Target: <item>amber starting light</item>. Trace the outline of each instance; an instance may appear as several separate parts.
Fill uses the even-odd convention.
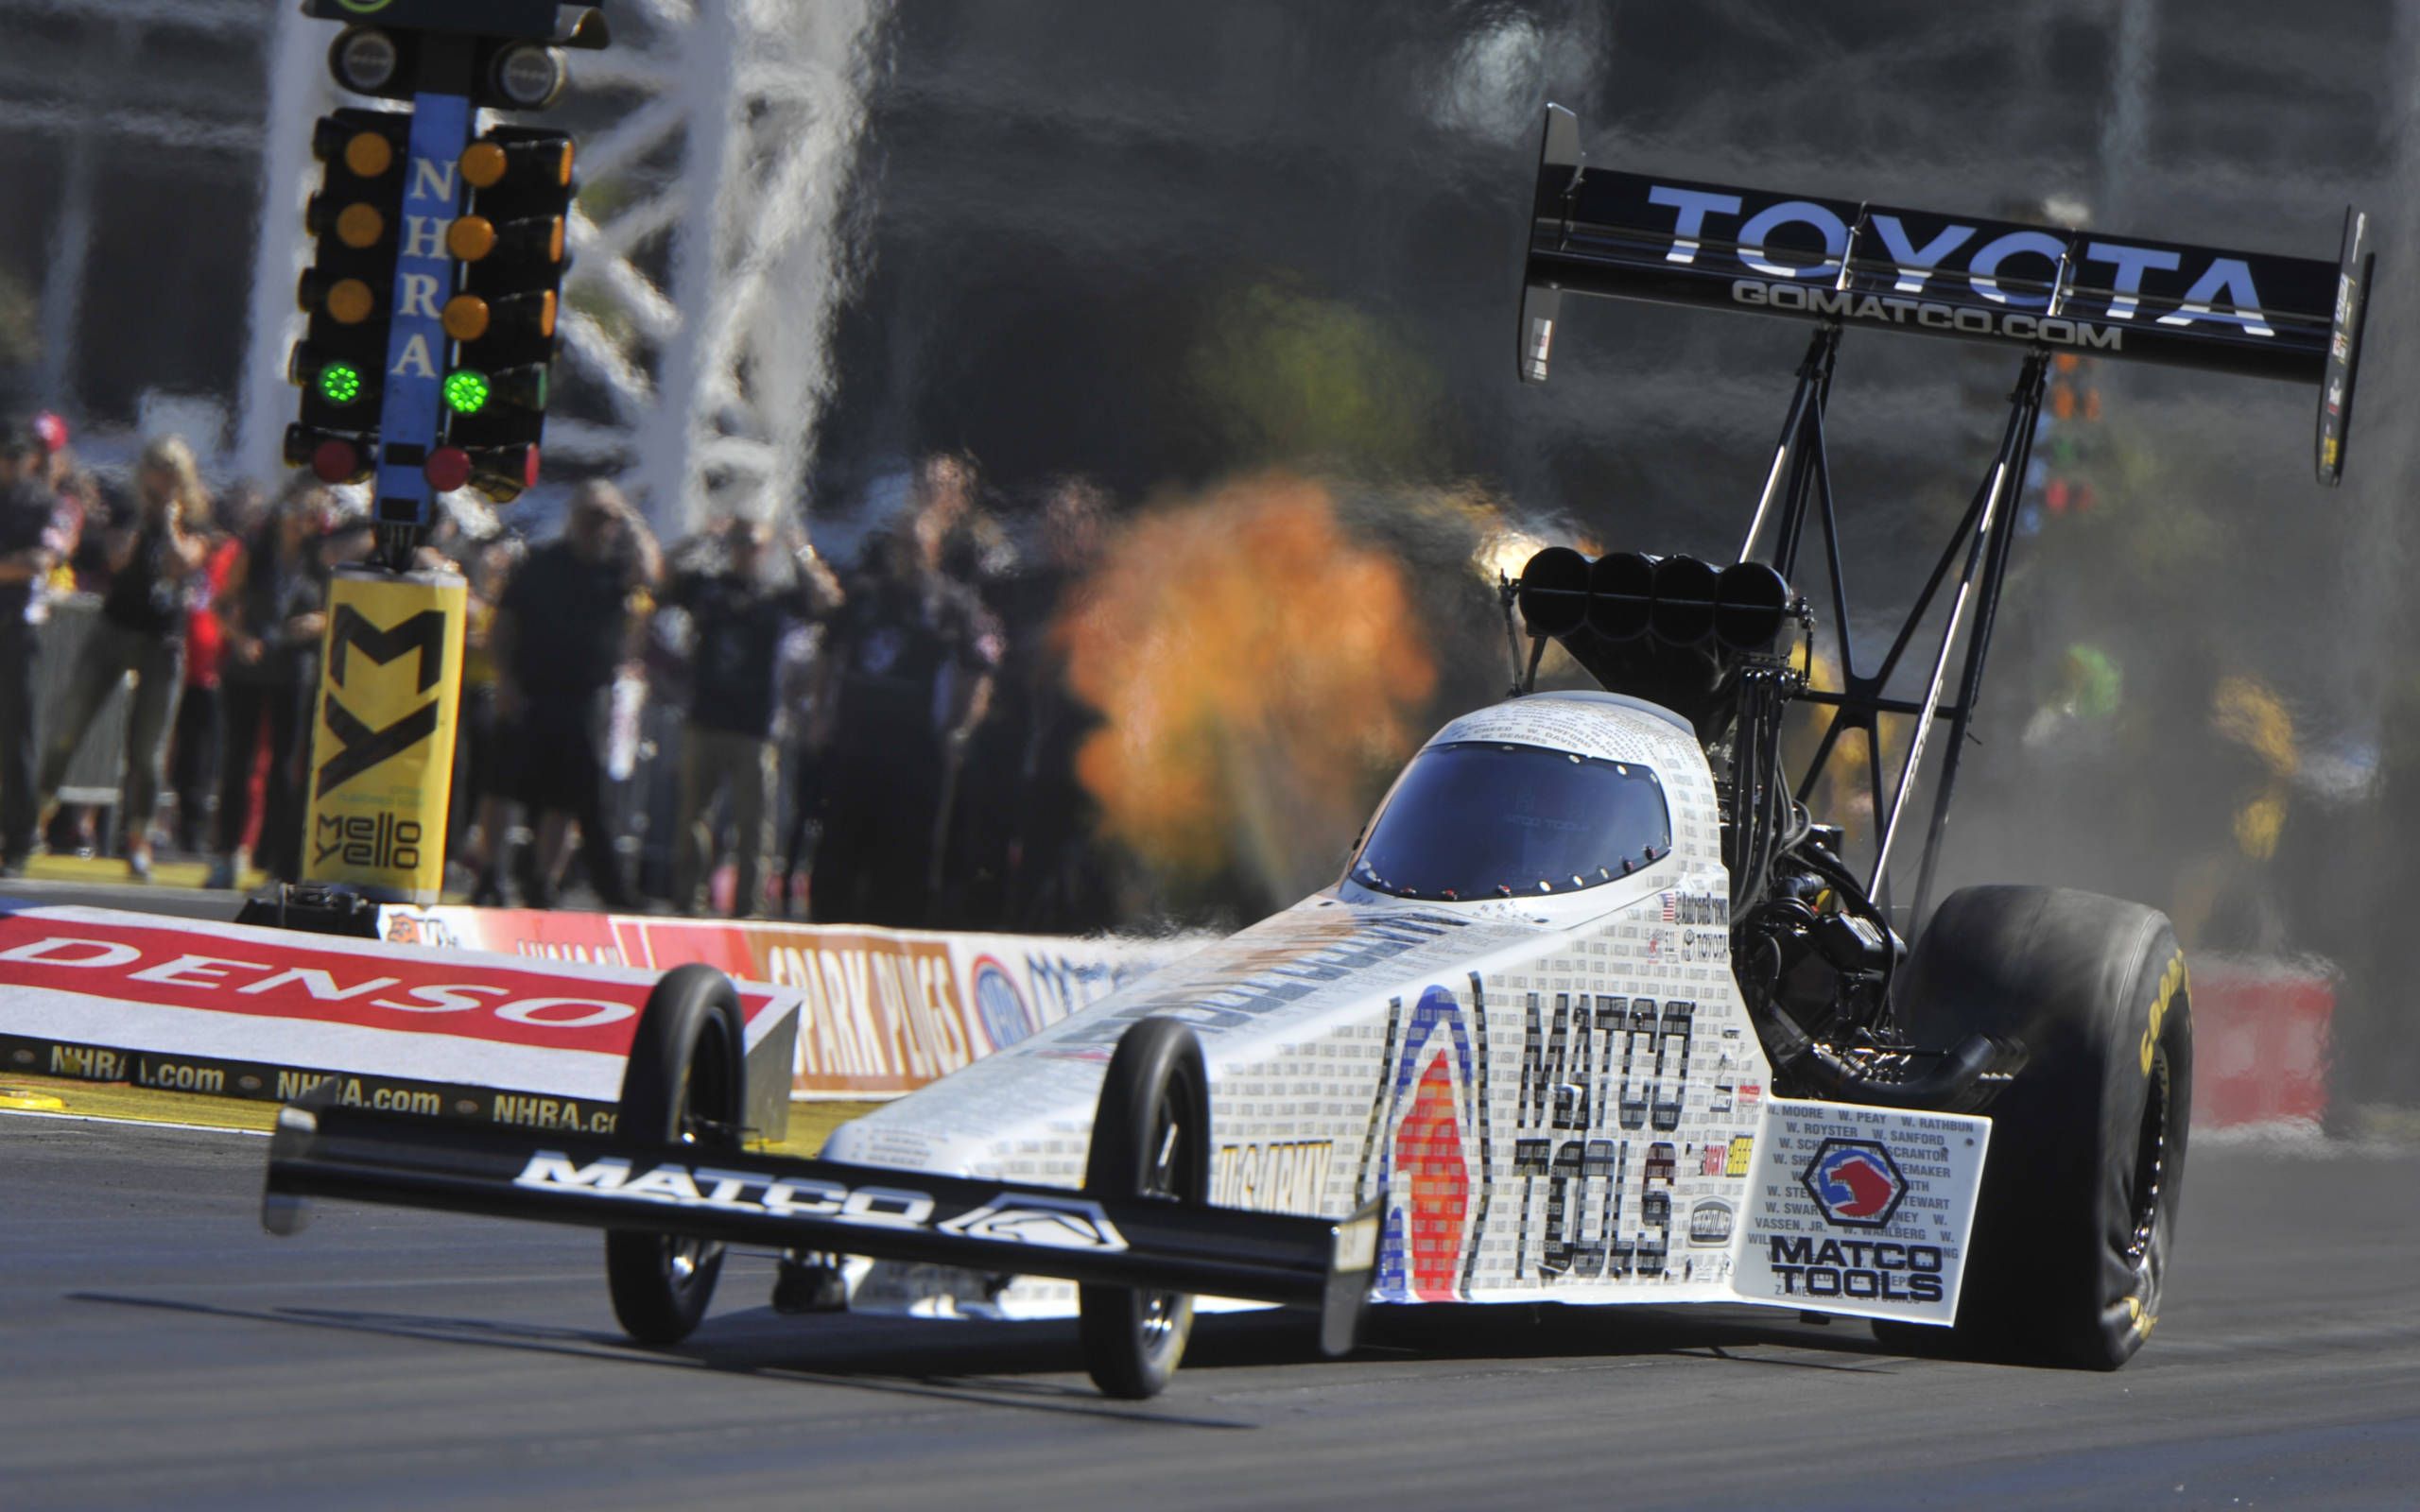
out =
[[[347,278],[338,281],[329,288],[325,303],[326,312],[340,324],[357,324],[367,320],[374,311],[375,300],[372,289],[365,280]]]
[[[366,249],[374,246],[383,238],[386,227],[383,215],[376,208],[365,203],[355,203],[347,206],[337,215],[337,238],[345,245],[355,249]]]
[[[361,131],[352,136],[345,145],[343,156],[347,168],[359,178],[373,179],[383,176],[393,164],[393,146],[386,136],[374,131]]]
[[[457,341],[467,342],[478,340],[486,335],[491,321],[491,310],[486,301],[476,295],[463,294],[449,299],[442,311],[441,324],[448,336]]]
[[[480,140],[466,147],[458,163],[465,180],[475,188],[490,188],[500,182],[508,167],[507,154],[499,144]]]
[[[484,216],[465,215],[453,221],[447,230],[446,244],[451,256],[462,261],[478,261],[488,256],[495,248],[497,236],[493,224]]]
[[[559,187],[568,187],[572,179],[573,150],[569,141],[514,143],[510,152],[505,145],[489,139],[470,144],[458,161],[464,180],[475,189],[493,188],[510,173],[516,156],[530,165],[528,171],[532,181],[543,179]]]

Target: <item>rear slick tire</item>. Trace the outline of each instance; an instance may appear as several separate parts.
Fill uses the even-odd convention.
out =
[[[1900,973],[1898,1018],[1917,1043],[1951,1044],[1975,1032],[2021,1042],[2029,1058],[1984,1112],[1994,1121],[1954,1331],[1881,1324],[1876,1333],[1893,1348],[2082,1368],[2114,1370],[2133,1356],[2157,1323],[2172,1246],[2188,1136],[2193,1063],[2189,988],[2182,953],[2167,917],[2148,907],[2077,890],[2022,886],[1965,888],[1945,899]]]
[[[651,1149],[667,1144],[695,1146],[698,1155],[736,1153],[743,1103],[743,1022],[731,982],[714,968],[692,964],[668,971],[649,994],[627,1060],[616,1128],[618,1138],[636,1147]],[[652,1232],[610,1230],[606,1236],[606,1271],[615,1316],[633,1341],[656,1347],[674,1345],[689,1335],[704,1316],[718,1278],[724,1246],[717,1243]]]
[[[1104,1195],[1145,1196],[1199,1204],[1208,1199],[1210,1160],[1209,1103],[1203,1056],[1191,1029],[1174,1019],[1151,1018],[1136,1023],[1122,1036],[1108,1068],[1093,1127],[1085,1175],[1085,1190]],[[1181,1362],[1194,1319],[1191,1295],[1090,1284],[1080,1286],[1080,1332],[1089,1375],[1106,1396],[1125,1400],[1148,1400],[1166,1388]]]

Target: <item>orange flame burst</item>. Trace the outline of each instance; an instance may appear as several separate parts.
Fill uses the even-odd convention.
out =
[[[1149,512],[1131,523],[1058,627],[1072,689],[1107,717],[1078,754],[1078,776],[1102,807],[1105,830],[1162,872],[1199,880],[1226,872],[1257,885],[1264,903],[1294,896],[1333,877],[1376,785],[1416,739],[1409,718],[1433,692],[1437,673],[1400,564],[1345,536],[1326,488],[1282,472],[1232,482],[1196,500]]]

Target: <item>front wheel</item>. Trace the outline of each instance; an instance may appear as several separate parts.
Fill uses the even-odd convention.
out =
[[[1137,1022],[1124,1034],[1111,1060],[1094,1122],[1084,1187],[1104,1195],[1140,1195],[1194,1204],[1208,1200],[1210,1159],[1209,1103],[1203,1057],[1193,1031],[1175,1019],[1152,1018]],[[1194,1316],[1191,1295],[1090,1284],[1080,1287],[1080,1332],[1089,1374],[1104,1395],[1126,1400],[1149,1399],[1164,1389],[1175,1373],[1189,1337]]]
[[[2153,909],[2082,891],[2022,886],[1963,888],[1944,901],[1899,975],[1900,1023],[1918,1043],[1951,1044],[1975,1032],[2022,1043],[2028,1061],[1986,1109],[1994,1124],[1951,1344],[1961,1353],[2107,1370],[2130,1360],[2157,1323],[2173,1239],[2188,1133],[2192,1068],[2189,990],[2183,955],[2168,919]],[[1937,1331],[1890,1324],[1876,1332],[1892,1344],[1921,1348]]]
[[[617,1123],[618,1137],[639,1146],[695,1145],[698,1154],[738,1151],[743,1102],[743,1022],[735,991],[728,979],[709,966],[691,964],[669,971],[649,993],[626,1065]],[[724,1249],[719,1243],[653,1232],[610,1231],[606,1237],[607,1276],[615,1315],[633,1340],[665,1347],[685,1338],[704,1316],[717,1280]]]

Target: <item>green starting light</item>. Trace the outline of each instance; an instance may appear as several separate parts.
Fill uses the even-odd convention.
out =
[[[339,405],[351,404],[360,397],[364,387],[363,375],[355,366],[342,362],[331,362],[322,367],[317,379],[320,395],[329,403]]]
[[[442,392],[445,404],[454,412],[467,415],[479,413],[489,404],[493,390],[488,375],[473,369],[464,369],[453,371],[443,380]]]

